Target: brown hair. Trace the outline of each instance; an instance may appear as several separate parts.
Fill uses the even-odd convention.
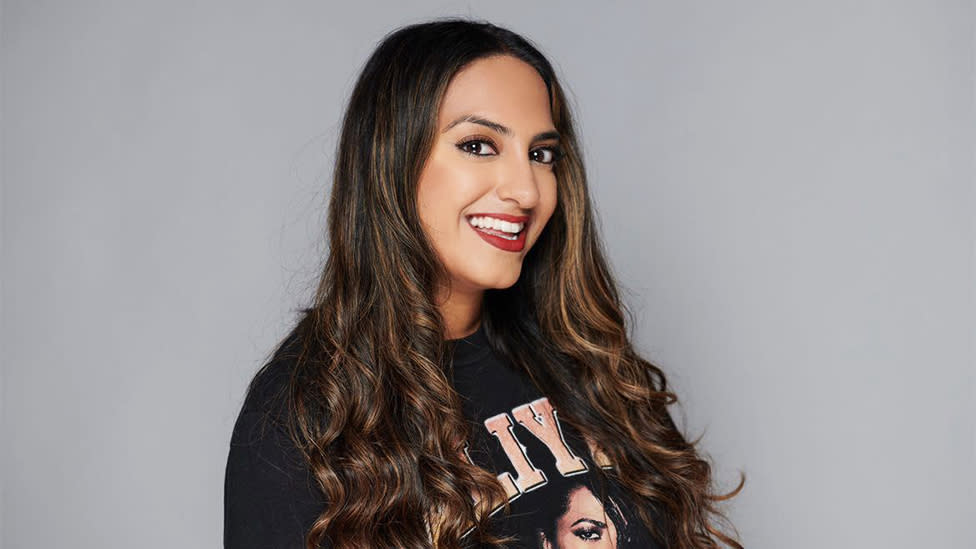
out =
[[[565,155],[554,166],[559,187],[557,209],[525,259],[519,280],[511,288],[485,291],[482,322],[491,345],[500,356],[527,372],[565,418],[609,458],[615,469],[595,471],[614,477],[637,503],[640,518],[668,548],[742,547],[716,523],[728,524],[714,503],[738,494],[745,479],[727,496],[713,494],[710,466],[676,427],[666,408],[677,401],[660,369],[636,354],[628,338],[625,313],[598,238],[580,148],[565,95],[550,64],[534,45],[513,32],[488,23],[461,19],[441,19],[397,29],[386,36],[366,63],[353,90],[343,122],[328,212],[329,253],[313,303],[305,309],[294,333],[302,347],[286,393],[291,436],[302,451],[328,504],[305,538],[310,549],[325,540],[334,547],[459,548],[461,537],[474,525],[479,542],[498,546],[505,540],[489,534],[489,511],[508,502],[495,475],[467,462],[460,454],[470,434],[457,394],[445,373],[450,358],[443,320],[433,301],[436,281],[450,280],[425,236],[416,209],[417,183],[435,137],[440,102],[452,77],[472,61],[492,55],[512,55],[537,69],[549,91],[553,119]],[[655,528],[652,507],[666,517],[663,529]]]

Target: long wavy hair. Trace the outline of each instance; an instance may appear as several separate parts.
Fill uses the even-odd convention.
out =
[[[437,134],[438,107],[453,76],[474,60],[497,55],[511,55],[536,68],[548,88],[552,118],[565,154],[554,167],[559,187],[557,207],[533,248],[526,255],[519,280],[511,288],[486,290],[481,319],[491,346],[502,357],[527,373],[569,423],[612,462],[613,469],[593,468],[597,474],[614,476],[638,505],[640,518],[667,547],[682,549],[728,546],[741,548],[715,503],[738,494],[745,478],[727,495],[714,494],[710,467],[674,424],[666,408],[677,401],[660,369],[636,354],[627,336],[630,313],[621,302],[597,233],[580,148],[564,92],[549,61],[523,36],[486,22],[452,18],[405,26],[386,35],[365,64],[350,96],[338,145],[327,219],[329,251],[313,302],[303,313],[289,340],[298,341],[297,363],[285,392],[289,434],[301,450],[328,504],[305,537],[309,549],[327,541],[332,547],[457,548],[471,532],[480,543],[500,547],[507,539],[490,534],[490,514],[500,507],[509,512],[506,495],[494,474],[469,463],[461,454],[471,429],[463,417],[460,398],[449,380],[451,349],[434,295],[439,283],[450,279],[422,229],[416,203],[418,181]]]

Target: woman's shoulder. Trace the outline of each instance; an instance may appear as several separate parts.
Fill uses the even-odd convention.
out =
[[[299,474],[304,467],[302,457],[292,437],[291,407],[288,398],[291,379],[297,367],[300,354],[301,339],[294,330],[277,345],[263,365],[252,378],[232,430],[228,466],[230,470],[252,470],[268,465],[282,472],[287,471],[291,474]]]
[[[291,381],[298,367],[303,343],[299,332],[296,327],[282,340],[276,346],[249,382],[240,412],[241,416],[247,415],[264,416],[279,421],[283,420],[287,407],[287,398]]]
[[[290,407],[289,396],[293,378],[298,370],[303,344],[300,330],[296,326],[277,344],[251,379],[247,387],[234,430],[235,439],[253,440],[265,436],[269,427],[277,431],[278,436],[288,431]]]
[[[271,356],[253,377],[234,427],[226,463],[224,497],[224,542],[226,547],[304,547],[304,536],[324,508],[325,503],[302,453],[290,437],[285,420],[289,409],[286,396],[301,353],[301,339],[294,330],[274,349]]]

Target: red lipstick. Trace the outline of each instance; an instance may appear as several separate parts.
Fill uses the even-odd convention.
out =
[[[528,223],[530,217],[527,215],[518,216],[509,214],[495,213],[473,213],[466,216],[469,219],[473,217],[488,217],[495,218],[515,223]]]
[[[505,251],[518,252],[524,248],[526,239],[527,229],[529,225],[530,216],[518,216],[507,214],[485,213],[475,213],[467,216],[469,221],[468,226],[485,241],[494,246]],[[522,230],[518,233],[516,239],[509,239],[500,235],[512,234],[492,229],[476,227],[470,224],[470,219],[474,217],[487,217],[494,218],[514,223],[524,223]]]

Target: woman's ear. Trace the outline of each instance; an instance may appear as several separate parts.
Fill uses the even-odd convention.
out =
[[[542,530],[538,530],[538,547],[542,549],[552,549],[552,544],[547,538],[545,534]]]

